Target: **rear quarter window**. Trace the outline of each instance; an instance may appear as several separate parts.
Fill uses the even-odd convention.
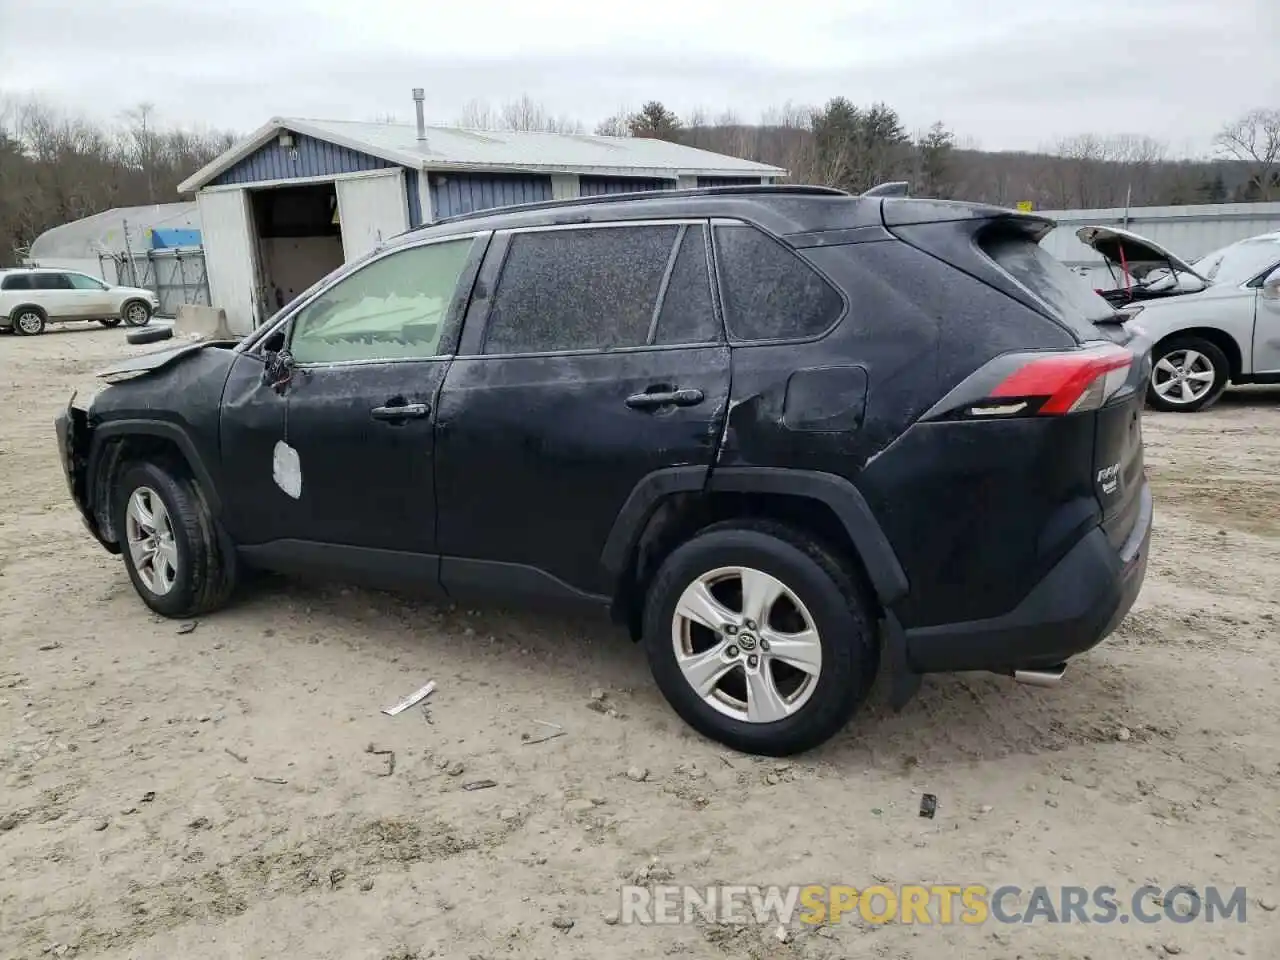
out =
[[[825,279],[793,252],[758,229],[743,225],[716,226],[714,233],[716,259],[727,330],[732,341],[752,341],[802,339],[818,336],[834,325],[844,310],[844,299]]]
[[[978,238],[982,251],[1015,281],[1048,307],[1050,312],[1075,332],[1088,339],[1098,336],[1093,323],[1111,318],[1116,311],[1083,278],[1073,272],[1032,238],[1018,233],[993,233]]]
[[[3,277],[3,282],[0,288],[7,291],[12,290],[27,290],[31,289],[30,274],[15,274]]]

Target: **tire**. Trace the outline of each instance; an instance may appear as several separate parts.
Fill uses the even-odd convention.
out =
[[[185,618],[208,613],[227,605],[238,581],[234,551],[212,515],[198,486],[186,471],[169,462],[138,461],[125,466],[114,487],[113,516],[125,565],[136,591],[147,606],[167,618]],[[166,540],[170,548],[156,552],[163,559],[158,570],[155,559],[142,565],[131,543],[146,531],[137,522],[138,513],[131,514],[131,499],[139,495],[155,521],[153,527],[163,545]],[[156,505],[163,508],[164,523]]]
[[[1226,355],[1216,344],[1201,337],[1191,336],[1175,336],[1160,344],[1154,353],[1151,380],[1148,386],[1147,403],[1154,409],[1167,412],[1194,412],[1206,409],[1219,399],[1229,382],[1230,368]],[[1207,389],[1201,389],[1207,383]]]
[[[132,300],[125,304],[121,312],[125,323],[132,327],[144,327],[151,321],[151,310],[150,305],[140,300]]]
[[[172,327],[161,327],[138,329],[126,333],[126,339],[131,344],[148,344],[172,338],[173,334]]]
[[[787,757],[818,746],[839,731],[866,698],[878,668],[879,646],[869,601],[849,567],[813,538],[788,526],[768,521],[729,521],[708,527],[675,550],[666,558],[649,588],[645,603],[643,638],[654,679],[671,706],[691,727],[708,737],[745,753]],[[772,624],[754,633],[740,597],[747,592],[745,578],[723,571],[743,568],[757,584],[761,573],[782,586],[784,599],[774,604]],[[718,635],[676,612],[683,596],[700,583],[710,583],[717,614],[727,611],[742,625],[734,637],[732,627]],[[681,658],[696,658],[716,647],[708,661],[719,672],[727,656],[735,665],[706,694],[696,691],[681,665]],[[798,626],[816,629],[817,642],[804,644],[810,669],[797,671],[775,655],[790,632],[793,651],[800,651]],[[767,696],[753,699],[746,679],[755,672],[754,691],[763,683],[787,700],[782,709],[751,715],[752,704],[771,703]],[[751,648],[756,650],[757,671],[749,670]],[[820,651],[820,662],[814,662],[814,647]]]
[[[15,333],[22,335],[37,335],[45,331],[47,322],[46,316],[42,310],[33,306],[23,306],[12,314],[12,328]]]
[[[103,318],[98,321],[101,325],[107,328],[113,328],[120,325],[123,320],[119,317],[112,317],[110,318]]]

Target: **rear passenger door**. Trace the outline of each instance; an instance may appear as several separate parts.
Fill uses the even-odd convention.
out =
[[[677,467],[707,476],[722,431],[730,384],[729,356],[712,293],[707,223],[691,220],[510,230],[496,235],[477,284],[458,353],[442,389],[437,424],[438,531],[443,586],[454,596],[489,594],[558,600],[600,597],[609,590],[599,562],[614,520],[639,482],[656,471]]]
[[[84,315],[78,311],[85,306],[79,300],[76,292],[66,276],[60,273],[44,272],[32,274],[32,289],[38,291],[34,299],[44,309],[50,319],[73,319]]]

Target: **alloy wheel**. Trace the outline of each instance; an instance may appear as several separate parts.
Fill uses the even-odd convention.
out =
[[[27,311],[19,315],[16,322],[19,329],[22,333],[29,335],[37,334],[41,332],[43,325],[43,318],[37,313],[33,311]]]
[[[148,318],[148,312],[145,307],[138,303],[134,303],[128,308],[127,315],[128,322],[132,325],[139,326],[146,322]]]
[[[149,487],[138,487],[131,496],[126,509],[126,534],[133,565],[144,586],[155,595],[162,596],[173,590],[178,574],[178,555],[170,516],[159,495]]]
[[[714,569],[690,583],[678,600],[672,622],[672,640],[677,663],[685,680],[706,703],[720,713],[740,721],[763,724],[779,721],[798,712],[814,693],[822,670],[822,647],[817,627],[806,606],[790,588],[773,576],[750,567],[734,566]]]
[[[1213,388],[1217,375],[1213,362],[1205,354],[1190,348],[1172,350],[1163,356],[1153,367],[1151,376],[1152,388],[1162,399],[1171,404],[1190,404],[1202,398]]]

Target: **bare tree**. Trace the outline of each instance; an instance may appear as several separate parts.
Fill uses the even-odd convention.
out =
[[[157,141],[153,121],[155,107],[153,103],[144,101],[124,113],[124,117],[128,124],[126,133],[135,161],[146,176],[148,203],[155,203],[154,181]]]
[[[1251,191],[1257,193],[1257,199],[1266,201],[1280,195],[1280,109],[1255,109],[1225,126],[1214,141],[1221,154],[1248,165]]]
[[[583,133],[582,123],[568,116],[554,116],[542,105],[524,93],[518,99],[505,102],[495,109],[489,102],[473,99],[465,105],[457,123],[459,127],[481,130],[524,132],[547,132],[573,134]]]
[[[597,136],[626,137],[632,136],[628,120],[629,111],[624,108],[597,123],[595,130]]]
[[[43,230],[115,207],[178,199],[177,184],[230,146],[232,135],[208,131],[165,130],[156,125],[151,106],[124,118],[125,126],[108,129],[56,110],[36,100],[0,103],[0,263],[12,262]]]

